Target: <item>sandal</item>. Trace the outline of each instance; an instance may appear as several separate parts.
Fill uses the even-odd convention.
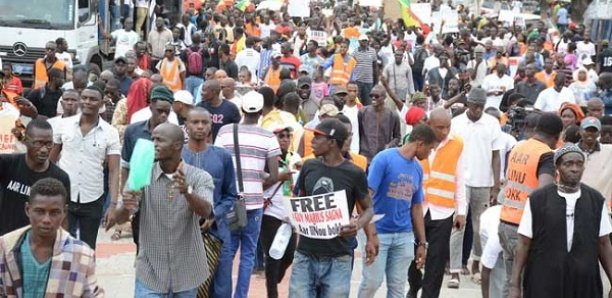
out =
[[[461,270],[461,275],[470,275],[471,273],[469,269],[468,270],[467,266],[463,266]]]
[[[447,284],[447,287],[453,289],[459,289],[460,283],[459,279],[455,278],[453,278],[449,280]]]
[[[116,241],[120,239],[121,237],[122,231],[120,229],[116,229],[111,237],[111,240]]]

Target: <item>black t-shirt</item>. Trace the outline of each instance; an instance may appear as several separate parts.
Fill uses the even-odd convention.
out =
[[[41,88],[33,90],[28,94],[26,98],[36,107],[39,115],[43,115],[49,118],[55,117],[57,114],[57,104],[62,94],[61,90],[52,91],[47,85]]]
[[[554,154],[553,152],[549,152],[541,155],[538,164],[537,172],[537,176],[544,174],[548,174],[552,176],[555,176],[555,169],[553,161],[554,159]]]
[[[599,64],[601,69],[600,73],[607,72],[612,72],[612,49],[609,48],[602,51],[599,56]]]
[[[203,100],[196,105],[202,107],[209,111],[211,115],[212,121],[212,139],[213,143],[221,127],[227,124],[234,123],[239,123],[241,119],[241,116],[237,106],[234,104],[226,100],[223,100],[221,105],[217,107],[213,107],[211,103],[207,101]]]
[[[307,196],[327,193],[336,191],[345,190],[348,202],[349,214],[352,214],[356,201],[366,198],[368,193],[366,173],[349,161],[345,161],[338,166],[334,167],[327,166],[319,159],[310,159],[304,164],[297,182],[300,192]],[[339,237],[327,240],[315,239],[301,236],[298,245],[297,250],[302,253],[313,256],[335,257],[352,254],[354,245],[354,239]]]
[[[17,229],[29,225],[29,220],[25,213],[25,203],[29,200],[30,188],[37,180],[49,177],[57,179],[63,183],[69,196],[70,192],[70,183],[68,175],[55,164],[51,163],[45,172],[34,172],[26,165],[25,154],[8,154],[0,156],[0,236]]]

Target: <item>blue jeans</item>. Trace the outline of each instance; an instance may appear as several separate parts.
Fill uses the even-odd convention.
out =
[[[197,76],[191,75],[185,79],[185,89],[188,91],[195,97],[195,96],[199,90],[199,86],[204,82],[203,78]]]
[[[403,298],[405,294],[405,285],[409,267],[411,262],[414,257],[414,237],[412,232],[404,232],[400,233],[393,233],[377,234],[380,242],[379,253],[372,265],[365,265],[365,257],[362,274],[362,280],[359,289],[358,298],[370,298],[375,296],[376,292],[381,285],[386,274],[387,293],[387,297],[398,298]]]
[[[211,233],[223,241],[221,252],[217,269],[214,275],[213,281],[211,285],[211,297],[215,297],[222,298],[231,297],[232,289],[232,262],[233,258],[232,247],[231,234],[229,227],[224,218],[216,218],[216,222],[212,229]]]
[[[373,88],[373,83],[365,83],[357,81],[356,84],[358,87],[358,95],[361,102],[364,106],[371,105],[372,101],[370,97],[370,93]]]
[[[255,258],[255,253],[259,237],[263,212],[263,208],[250,210],[247,211],[247,225],[241,230],[231,233],[232,254],[231,257],[233,260],[240,245],[240,262],[237,283],[234,294],[234,298],[246,298],[248,295],[248,291]]]
[[[296,251],[294,256],[289,291],[289,297],[296,298],[340,298],[349,297],[353,257],[348,255],[337,257],[311,257]]]
[[[135,292],[134,297],[137,298],[195,298],[197,295],[197,288],[179,292],[172,292],[171,290],[167,293],[158,293],[151,289],[147,288],[145,284],[136,279],[135,282]]]

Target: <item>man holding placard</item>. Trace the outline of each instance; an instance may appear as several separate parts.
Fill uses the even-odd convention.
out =
[[[371,201],[366,187],[367,183],[365,172],[343,157],[342,148],[349,135],[346,126],[336,119],[324,119],[313,131],[315,135],[312,141],[313,152],[318,158],[306,161],[302,169],[297,183],[300,197],[287,201],[286,208],[291,211],[290,219],[297,228],[301,236],[295,253],[289,292],[289,297],[349,297],[353,257],[352,240],[362,226],[370,239],[376,236],[372,226],[367,226],[373,215]],[[360,217],[349,219],[356,204],[362,208]],[[371,251],[367,253],[367,262],[371,262],[377,253]],[[305,222],[310,222],[309,228]]]

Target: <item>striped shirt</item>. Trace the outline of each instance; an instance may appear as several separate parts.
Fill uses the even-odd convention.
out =
[[[275,135],[271,132],[255,125],[250,125],[238,124],[238,131],[239,145],[242,175],[244,189],[242,193],[248,211],[249,210],[263,208],[263,182],[265,173],[264,169],[268,158],[279,156],[281,153],[278,141]],[[235,154],[233,136],[233,123],[222,127],[219,131],[215,142],[215,146],[223,147],[231,153],[234,164],[236,170]],[[239,184],[237,181],[236,185],[238,189]]]
[[[191,210],[185,197],[173,188],[173,180],[161,170],[158,162],[153,167],[150,186],[145,188],[140,204],[140,244],[136,264],[136,279],[145,284],[146,287],[157,292],[167,293],[170,289],[175,293],[196,288],[206,280],[209,274],[199,223],[201,217]],[[187,184],[192,186],[194,195],[213,204],[213,194],[214,186],[212,177],[206,172],[190,165],[182,163],[183,170]]]
[[[354,81],[365,83],[373,83],[374,81],[373,67],[374,63],[377,59],[376,53],[373,48],[368,47],[367,49],[362,51],[359,48],[353,52],[353,56],[356,61],[356,65],[353,73],[353,77]]]

